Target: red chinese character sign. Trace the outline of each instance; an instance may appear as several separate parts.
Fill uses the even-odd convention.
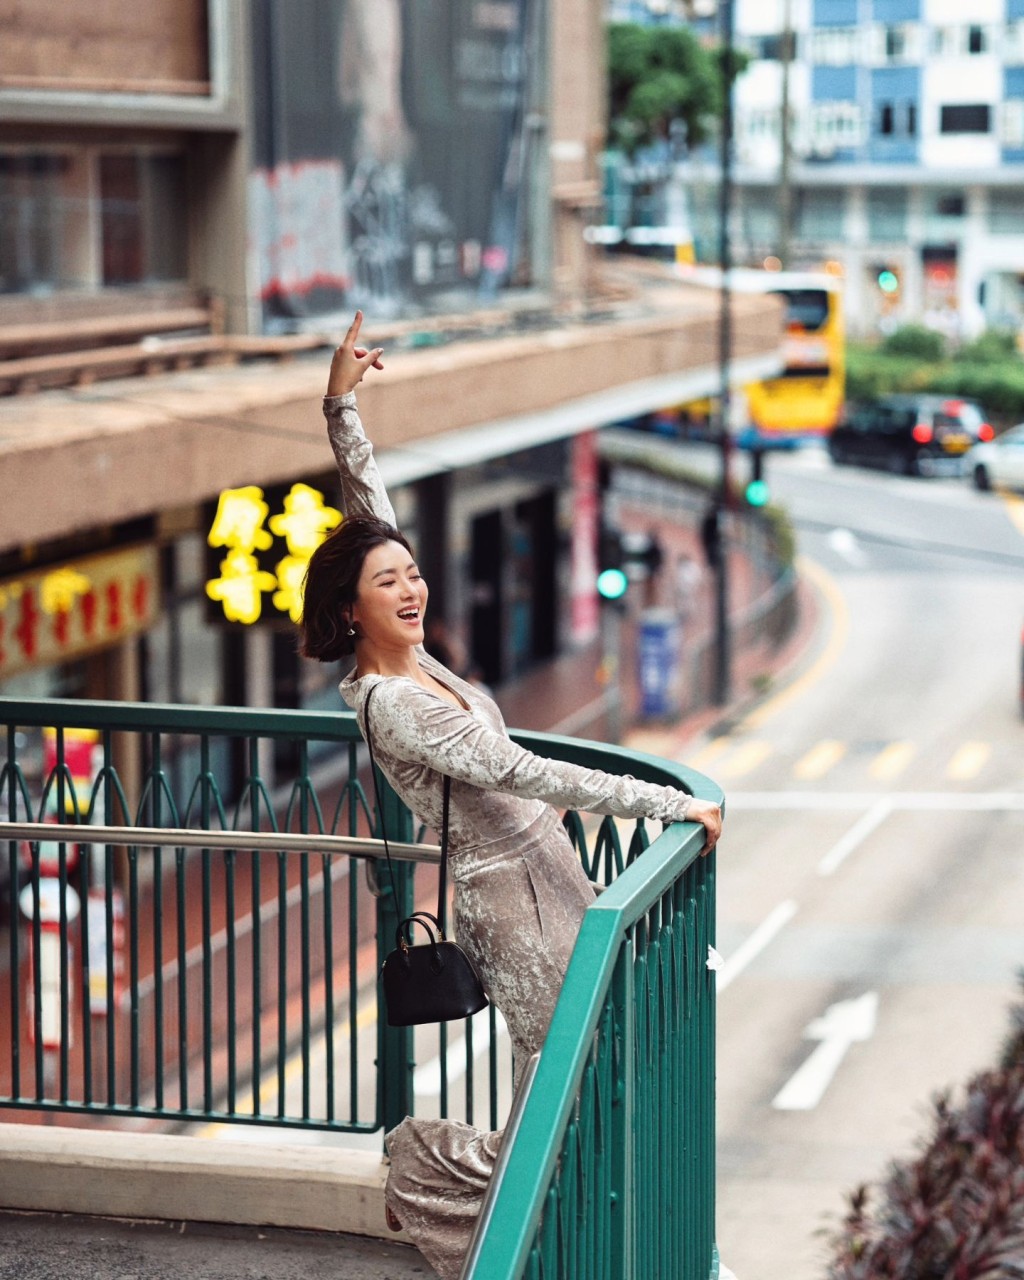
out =
[[[341,513],[325,504],[322,492],[297,482],[283,499],[284,511],[269,517],[270,532],[263,526],[270,512],[262,489],[253,485],[222,491],[208,537],[209,546],[226,548],[217,576],[206,582],[207,596],[221,604],[226,620],[247,624],[257,623],[263,615],[265,595],[271,595],[271,605],[297,622],[302,616],[302,586],[310,557],[329,532],[341,523]],[[274,535],[283,538],[287,554],[275,562],[273,572],[263,566],[256,552],[267,551],[274,545]]]
[[[158,554],[154,546],[139,546],[85,558],[0,582],[0,679],[37,667],[76,659],[149,629],[159,616],[160,602]]]

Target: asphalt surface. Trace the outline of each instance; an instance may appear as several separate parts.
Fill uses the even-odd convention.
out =
[[[136,1222],[70,1216],[2,1212],[0,1216],[0,1278],[14,1280],[307,1280],[315,1275],[338,1280],[430,1280],[436,1275],[413,1248],[405,1245],[371,1240],[356,1236],[213,1224]]]

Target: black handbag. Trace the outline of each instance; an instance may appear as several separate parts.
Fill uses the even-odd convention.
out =
[[[386,956],[381,972],[388,1026],[407,1026],[465,1018],[485,1008],[488,1002],[478,975],[465,952],[455,942],[445,939],[445,926],[449,810],[451,778],[444,776],[438,905],[436,916],[426,912],[415,912],[401,921],[396,930],[396,948]],[[369,720],[371,689],[367,696],[364,715],[377,807],[393,891],[394,877],[379,790]],[[416,924],[428,934],[428,942],[414,945],[411,937]]]

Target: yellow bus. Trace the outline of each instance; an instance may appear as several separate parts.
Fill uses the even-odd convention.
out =
[[[828,435],[841,415],[845,394],[844,334],[841,278],[824,272],[751,271],[734,273],[736,291],[759,291],[780,296],[785,304],[784,370],[780,375],[746,386],[748,428],[739,432],[737,442],[744,447],[769,447],[799,443],[804,438]]]

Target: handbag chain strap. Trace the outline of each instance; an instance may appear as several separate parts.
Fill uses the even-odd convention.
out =
[[[448,836],[451,777],[444,774],[443,787],[443,802],[438,901],[436,919],[442,941],[445,937],[445,922],[447,891]],[[397,893],[385,822],[385,814],[377,778],[377,767],[374,754],[369,716],[369,703],[377,686],[375,683],[368,692],[364,705],[364,717],[374,790],[381,833],[384,845],[393,894],[397,903]]]

